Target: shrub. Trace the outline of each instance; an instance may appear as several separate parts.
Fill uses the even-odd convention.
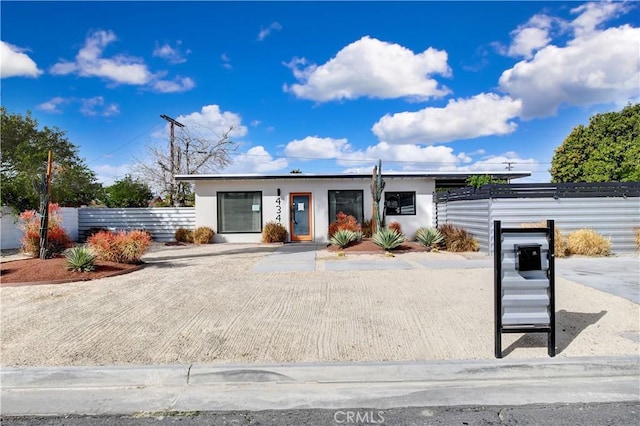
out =
[[[561,229],[555,226],[554,227],[554,245],[555,257],[561,258],[566,256],[567,252],[567,247],[565,238],[562,234]],[[527,228],[546,228],[547,226],[546,221],[539,221],[541,222],[529,223],[522,223],[520,227]]]
[[[49,204],[49,213],[47,243],[46,248],[48,255],[56,255],[61,253],[66,249],[72,246],[72,241],[61,225],[62,219],[60,212],[60,208],[58,204]],[[20,214],[19,219],[19,227],[24,233],[22,240],[22,251],[35,257],[39,257],[40,247],[40,224],[41,216],[34,210],[28,210]]]
[[[95,268],[96,255],[92,251],[92,250],[86,247],[73,247],[65,251],[66,263],[66,269],[77,272],[86,272],[93,271]]]
[[[341,248],[345,248],[358,239],[357,232],[346,229],[340,229],[336,231],[330,239],[330,243]]]
[[[103,231],[95,234],[88,239],[88,245],[96,254],[99,259],[120,263],[129,263],[127,264],[139,263],[141,258],[146,252],[151,244],[151,239],[147,232],[141,231],[129,231],[131,232],[120,231],[116,233]]]
[[[401,224],[399,222],[395,221],[388,225],[388,228],[396,231],[397,233],[402,234]]]
[[[288,233],[286,229],[283,225],[279,223],[274,221],[270,221],[264,225],[262,233],[262,242],[269,243],[286,242]]]
[[[446,250],[453,252],[479,251],[479,244],[475,238],[464,229],[450,224],[444,224],[438,228],[444,238]]]
[[[347,215],[341,211],[337,214],[336,220],[329,225],[329,230],[328,234],[330,239],[339,229],[344,229],[354,231],[362,231],[362,228],[353,215]]]
[[[206,244],[210,243],[216,233],[211,228],[207,227],[197,227],[193,233],[193,242],[196,244]]]
[[[442,234],[439,230],[435,228],[431,228],[424,227],[419,229],[416,233],[415,239],[422,244],[427,247],[435,247],[444,240],[444,236]]]
[[[595,230],[589,229],[581,229],[568,235],[567,240],[567,249],[570,254],[574,254],[592,256],[607,256],[611,254],[611,244],[610,240],[597,233]]]
[[[365,220],[361,225],[362,234],[364,238],[370,238],[372,235],[372,224],[371,220]]]
[[[372,241],[377,245],[386,250],[391,250],[401,245],[405,241],[404,236],[393,229],[387,228],[382,228],[372,236]]]
[[[193,243],[194,239],[193,231],[189,229],[183,228],[178,228],[175,232],[174,237],[177,242],[188,243]]]

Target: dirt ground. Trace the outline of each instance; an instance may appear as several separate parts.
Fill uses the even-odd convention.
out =
[[[414,269],[398,270],[391,269],[336,271],[326,270],[324,264],[337,259],[337,254],[323,250],[318,253],[316,271],[255,273],[252,268],[278,246],[254,244],[218,244],[196,247],[162,247],[145,256],[146,268],[124,275],[92,281],[64,284],[0,288],[0,345],[2,366],[41,366],[188,363],[254,363],[415,360],[493,359],[493,269],[428,269],[415,260],[464,259],[464,257],[445,253],[405,253],[389,259],[383,255],[358,255],[377,262],[405,261]],[[556,303],[558,356],[570,357],[581,356],[639,354],[639,305],[624,299],[557,277]],[[505,358],[546,357],[546,334],[504,335],[503,340]]]

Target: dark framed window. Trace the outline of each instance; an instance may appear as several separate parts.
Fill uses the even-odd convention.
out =
[[[364,221],[363,190],[328,190],[328,201],[329,223],[334,222],[338,213],[342,211],[345,215],[353,215],[360,224]]]
[[[386,216],[403,215],[416,215],[416,192],[385,192],[384,204]]]
[[[252,192],[217,192],[217,215],[218,233],[257,233],[261,232],[262,224],[262,191],[256,191]]]

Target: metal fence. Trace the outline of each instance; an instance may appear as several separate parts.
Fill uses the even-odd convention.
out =
[[[640,183],[608,184],[559,184],[488,185],[479,190],[465,189],[435,195],[435,213],[437,226],[447,223],[462,227],[472,234],[479,242],[481,251],[491,254],[493,250],[493,220],[501,220],[504,227],[517,227],[521,224],[553,219],[563,235],[585,228],[592,229],[611,240],[613,253],[628,253],[637,250],[634,229],[640,226]]]
[[[78,228],[79,238],[82,242],[92,229],[125,230],[145,230],[150,232],[154,240],[161,242],[173,241],[175,232],[179,228],[195,229],[195,208],[190,207],[172,208],[162,208],[78,208]]]

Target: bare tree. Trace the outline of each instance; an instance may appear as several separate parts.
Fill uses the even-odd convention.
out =
[[[236,149],[237,145],[229,137],[235,128],[231,127],[220,136],[211,139],[211,134],[193,133],[187,127],[180,128],[172,143],[163,148],[153,147],[148,147],[148,161],[140,164],[139,172],[144,178],[162,191],[167,197],[169,205],[183,206],[192,192],[192,185],[186,182],[176,182],[175,175],[180,174],[191,174],[214,173],[231,163],[230,153]]]

